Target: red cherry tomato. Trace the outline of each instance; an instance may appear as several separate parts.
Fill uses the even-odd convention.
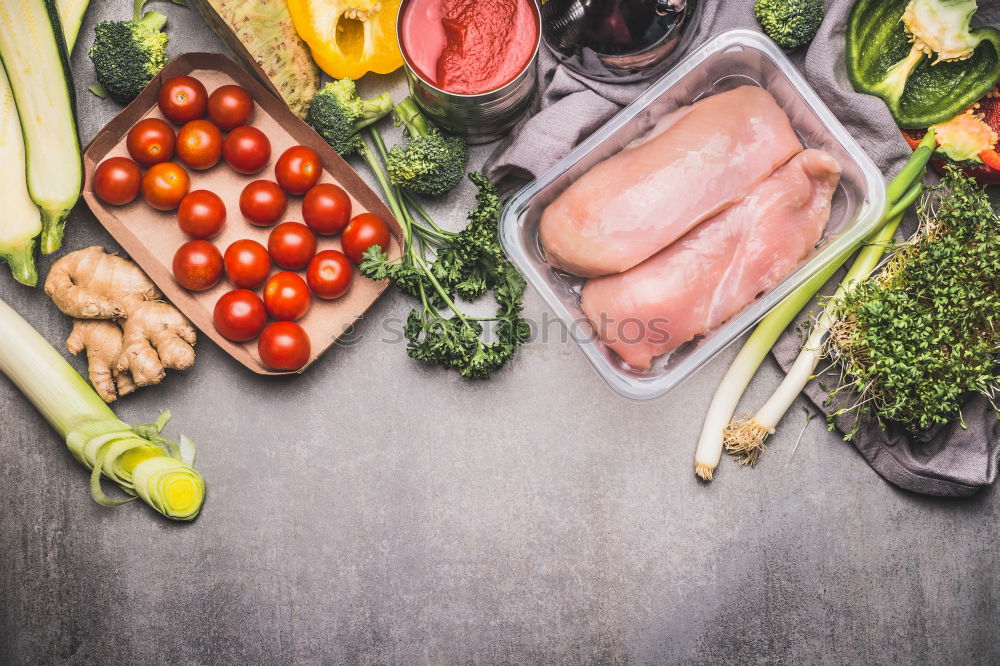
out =
[[[180,166],[171,162],[164,162],[155,165],[148,169],[142,178],[142,194],[147,203],[155,209],[165,211],[176,209],[190,189],[190,179],[186,171]]]
[[[205,115],[208,99],[208,94],[203,84],[198,80],[188,76],[181,76],[166,81],[160,89],[158,96],[158,105],[161,112],[166,118],[176,125],[182,125],[193,120],[201,118]]]
[[[179,247],[173,259],[173,273],[177,282],[187,289],[193,291],[204,291],[216,285],[221,277],[223,266],[223,261],[221,253],[212,243],[204,240],[193,240],[185,243]]]
[[[157,163],[168,161],[173,157],[175,146],[175,134],[173,128],[163,119],[150,117],[139,121],[129,130],[126,140],[126,147],[131,157],[143,167],[149,167]]]
[[[271,152],[270,142],[264,133],[252,126],[241,126],[231,131],[223,142],[223,154],[228,164],[236,171],[243,174],[253,174],[258,172],[266,166],[270,158]]]
[[[267,323],[267,313],[263,303],[255,292],[245,289],[239,289],[225,293],[217,302],[214,309],[213,317],[214,325],[221,335],[230,340],[238,342],[245,342],[258,337]]]
[[[259,226],[269,226],[275,223],[284,215],[287,205],[287,200],[284,192],[275,182],[266,180],[257,180],[248,184],[240,194],[240,209],[244,216],[253,224]]]
[[[316,185],[307,192],[302,202],[302,213],[305,223],[316,233],[322,235],[333,235],[341,232],[347,225],[351,217],[352,203],[346,191],[334,184],[325,183]]]
[[[339,298],[347,292],[351,284],[353,267],[349,260],[342,252],[335,250],[325,250],[317,254],[309,264],[307,271],[307,283],[313,294],[319,298],[328,300]]]
[[[212,92],[208,99],[207,110],[209,118],[221,129],[227,131],[249,123],[254,111],[254,103],[250,94],[244,89],[237,85],[223,85]]]
[[[377,245],[384,251],[389,252],[390,235],[388,227],[382,218],[370,213],[363,213],[353,218],[344,231],[342,237],[342,243],[343,251],[353,263],[360,264],[363,260],[363,254],[370,246]]]
[[[203,170],[211,168],[219,162],[222,152],[222,134],[218,127],[206,120],[193,120],[182,126],[177,135],[176,150],[178,158],[190,168],[197,170]]]
[[[242,239],[234,242],[227,248],[224,254],[224,260],[226,272],[231,282],[238,287],[249,289],[254,289],[260,286],[267,278],[271,269],[271,260],[265,247],[256,241],[248,239]]]
[[[317,240],[314,234],[303,224],[296,222],[283,222],[275,227],[271,232],[268,239],[268,252],[275,263],[284,268],[295,270],[306,267],[317,250]]]
[[[309,309],[311,302],[310,292],[305,281],[295,273],[284,271],[275,274],[268,279],[263,289],[263,300],[268,313],[276,320],[294,321],[300,319]]]
[[[286,149],[275,163],[275,174],[278,184],[286,191],[292,194],[299,195],[304,194],[317,183],[322,172],[322,163],[318,154],[312,149],[301,145]]]
[[[222,228],[226,218],[226,208],[221,198],[213,192],[206,190],[196,190],[187,194],[181,202],[178,211],[178,225],[185,234],[196,239],[208,239],[217,235]]]
[[[101,162],[95,170],[93,176],[93,189],[96,195],[103,201],[112,205],[123,205],[132,202],[138,194],[142,180],[141,168],[132,160],[124,157],[112,157]]]
[[[311,354],[311,345],[308,335],[300,325],[288,321],[277,321],[266,327],[258,339],[258,352],[264,365],[274,371],[296,371],[303,367],[308,361]]]

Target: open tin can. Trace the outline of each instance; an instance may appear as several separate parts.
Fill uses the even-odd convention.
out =
[[[403,24],[408,8],[416,0],[402,0],[397,17],[397,36],[404,60],[404,68],[408,82],[410,94],[431,121],[446,132],[464,137],[470,144],[487,143],[500,139],[520,121],[528,110],[537,87],[537,62],[542,30],[541,12],[537,0],[527,3],[532,8],[536,27],[536,38],[531,58],[516,77],[504,85],[494,90],[475,94],[462,94],[449,92],[438,87],[423,76],[408,54],[403,34]]]

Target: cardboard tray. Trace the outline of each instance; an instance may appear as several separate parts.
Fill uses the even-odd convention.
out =
[[[235,287],[224,277],[217,286],[204,292],[189,292],[174,281],[171,262],[176,249],[188,239],[176,224],[176,211],[160,212],[147,205],[141,196],[126,206],[110,206],[99,200],[92,190],[92,175],[98,163],[111,156],[126,156],[125,135],[137,121],[149,116],[162,117],[155,102],[162,82],[177,76],[190,75],[200,80],[210,92],[222,85],[236,83],[248,91],[257,103],[251,124],[261,129],[271,141],[272,155],[268,166],[257,174],[246,176],[233,171],[224,161],[206,171],[187,170],[191,177],[191,190],[206,189],[216,192],[226,204],[227,217],[224,229],[211,241],[223,252],[235,240],[248,237],[266,245],[270,229],[253,226],[242,217],[237,200],[244,186],[255,179],[274,179],[273,164],[285,149],[297,144],[309,146],[319,154],[325,168],[319,182],[333,182],[344,188],[352,199],[352,216],[368,211],[386,220],[392,234],[390,256],[399,256],[403,242],[400,226],[382,200],[324,140],[250,74],[224,55],[211,53],[188,53],[174,59],[153,79],[143,92],[97,134],[84,151],[85,187],[82,195],[97,219],[170,300],[207,336],[244,366],[259,374],[300,374],[327,349],[374,303],[389,284],[385,281],[371,281],[361,276],[355,267],[352,285],[347,295],[332,301],[313,299],[309,312],[299,322],[311,337],[312,354],[306,365],[296,373],[270,371],[260,362],[256,342],[236,343],[223,338],[213,326],[213,310],[218,298]],[[289,195],[285,220],[301,221],[301,197]],[[320,236],[318,249],[341,249],[340,237]]]

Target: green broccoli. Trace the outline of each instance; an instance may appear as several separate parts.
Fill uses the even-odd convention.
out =
[[[345,156],[355,153],[363,148],[363,142],[358,132],[388,115],[392,110],[392,98],[387,92],[371,100],[364,100],[357,93],[355,82],[348,77],[328,83],[314,95],[307,116],[307,121],[340,155]]]
[[[786,49],[794,49],[809,43],[815,36],[822,22],[824,14],[823,0],[755,0],[755,15],[764,32],[780,46]]]
[[[445,137],[435,129],[430,129],[425,118],[413,100],[407,97],[395,109],[398,122],[406,126],[410,139],[406,145],[393,147],[386,162],[386,168],[392,183],[417,193],[432,196],[440,196],[452,190],[463,178],[466,172],[468,160],[468,151],[464,140],[458,137]]]
[[[141,13],[146,0],[135,0],[133,7],[133,19],[128,21],[103,21],[96,25],[95,40],[88,54],[94,65],[98,84],[89,88],[100,97],[110,96],[117,102],[125,104],[134,100],[155,75],[164,67],[168,60],[166,49],[169,37],[161,31],[167,21],[167,16],[157,12]]]

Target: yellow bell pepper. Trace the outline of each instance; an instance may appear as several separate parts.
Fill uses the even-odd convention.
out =
[[[397,42],[395,29],[400,0],[288,0],[287,4],[299,36],[307,43],[318,66],[332,77],[357,79],[367,72],[386,74],[398,69],[404,62]]]

